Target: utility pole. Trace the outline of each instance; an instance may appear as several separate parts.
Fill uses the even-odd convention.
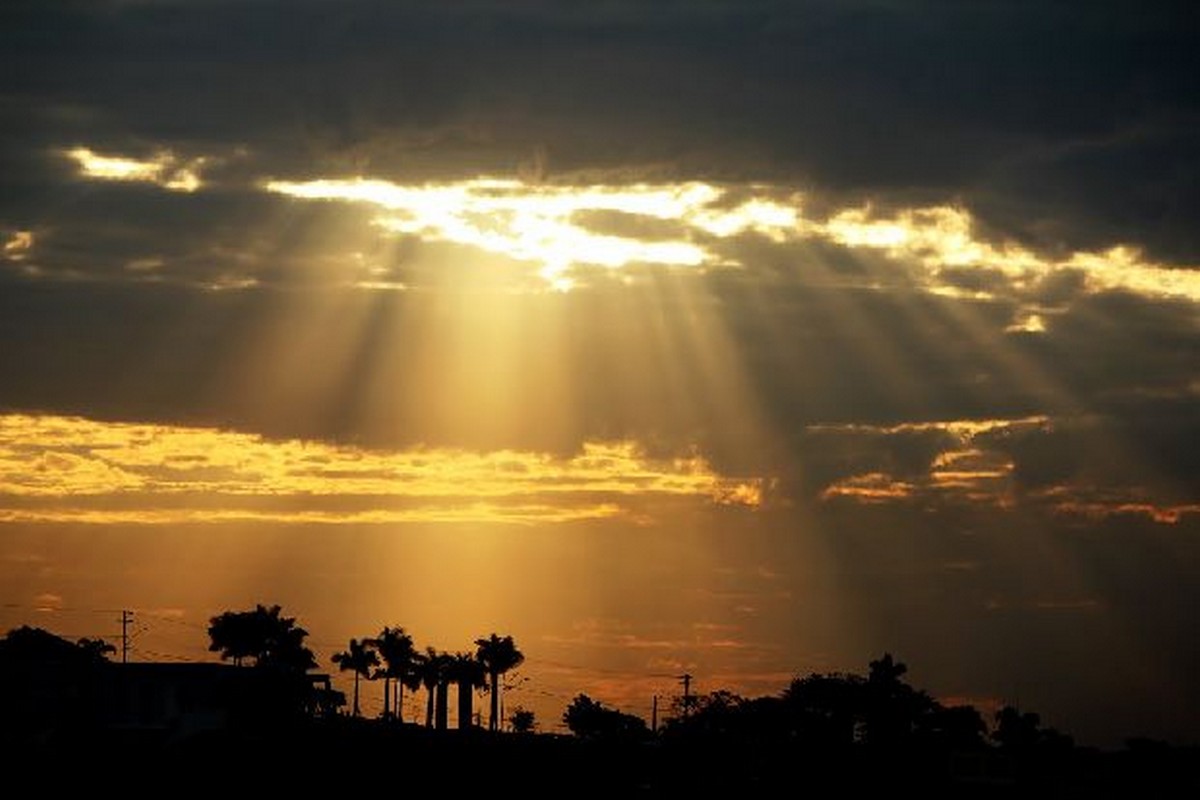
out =
[[[126,610],[121,610],[121,621],[122,631],[121,638],[122,644],[121,648],[122,658],[122,664],[126,664],[128,660],[129,641],[128,632],[128,628],[132,621],[132,616],[133,612]]]
[[[678,677],[684,687],[683,702],[683,711],[685,718],[688,716],[692,703],[692,698],[690,692],[690,684],[693,678],[690,674],[686,673]]]

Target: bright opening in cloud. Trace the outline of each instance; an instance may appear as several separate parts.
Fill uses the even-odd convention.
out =
[[[987,292],[964,292],[960,287],[945,283],[941,271],[956,268],[984,268],[1001,273],[1008,281],[1006,288],[1021,291],[1048,274],[1062,270],[1082,271],[1088,290],[1097,291],[1119,289],[1156,297],[1172,297],[1200,302],[1200,270],[1188,267],[1173,267],[1146,261],[1135,247],[1116,247],[1100,253],[1078,252],[1063,260],[1047,259],[1013,242],[996,244],[975,238],[973,217],[966,209],[947,206],[933,206],[900,211],[892,217],[875,217],[869,207],[849,209],[833,214],[826,222],[809,225],[807,229],[846,247],[883,250],[894,258],[915,261],[927,270],[930,290],[943,294],[989,297]],[[1033,332],[1044,330],[1042,318],[1025,312],[1023,330]]]
[[[200,189],[203,184],[198,172],[205,162],[203,157],[184,162],[169,151],[162,151],[149,160],[141,160],[123,156],[101,155],[88,148],[78,147],[65,151],[65,155],[77,164],[82,175],[90,179],[130,182],[152,183],[169,190],[189,193]]]
[[[430,240],[467,245],[516,259],[542,264],[542,275],[551,283],[565,280],[563,274],[572,264],[617,268],[636,263],[681,267],[713,265],[723,262],[704,238],[725,237],[753,230],[781,242],[792,235],[797,218],[794,208],[761,197],[731,208],[718,207],[724,191],[707,183],[604,185],[582,186],[534,184],[516,180],[482,178],[452,183],[405,186],[385,181],[357,178],[299,182],[269,181],[263,185],[269,191],[309,200],[335,200],[373,204],[385,210],[375,221],[385,229]],[[599,232],[588,227],[585,216],[596,212],[613,212],[634,221],[640,218],[679,223],[677,236],[652,240],[634,233]]]
[[[4,243],[2,249],[4,257],[12,261],[23,261],[34,246],[34,236],[31,231],[23,230],[13,231]]]
[[[1049,259],[1013,242],[995,243],[979,238],[969,210],[945,205],[904,209],[891,216],[877,216],[869,206],[837,210],[824,219],[806,219],[801,206],[802,194],[754,184],[723,187],[704,182],[573,185],[485,177],[453,182],[405,185],[383,180],[358,177],[301,181],[265,180],[265,190],[299,199],[361,203],[379,208],[375,223],[387,231],[415,236],[430,242],[453,243],[541,265],[541,275],[554,287],[569,288],[571,266],[596,266],[613,269],[635,264],[681,267],[746,266],[722,240],[753,233],[779,245],[817,238],[851,249],[882,250],[900,265],[914,270],[925,290],[944,295],[987,299],[997,292],[1021,294],[1051,273],[1063,270],[1082,271],[1089,291],[1121,289],[1153,296],[1200,300],[1200,270],[1147,262],[1134,248],[1120,247],[1097,253],[1076,253],[1065,259]],[[955,279],[956,270],[986,269],[1002,280],[990,288],[963,288]],[[1023,311],[1021,331],[1041,332],[1040,320]],[[608,214],[608,222],[597,229],[594,218]]]

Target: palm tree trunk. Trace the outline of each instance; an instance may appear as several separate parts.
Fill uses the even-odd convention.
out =
[[[353,706],[353,716],[358,718],[359,714],[359,673],[355,670],[354,683]]]
[[[428,695],[426,713],[426,719],[425,724],[427,728],[433,728],[434,706],[435,702],[434,695],[435,690],[433,684],[427,687],[428,691]]]
[[[385,674],[384,691],[383,718],[386,719],[389,717],[390,709],[389,700],[390,702],[390,676]]]
[[[444,681],[437,684],[437,696],[435,712],[435,727],[439,730],[445,730],[448,726],[448,682]]]
[[[395,704],[395,717],[398,722],[403,723],[402,710],[403,691],[404,685],[402,680],[398,678],[396,681]]]
[[[491,690],[489,724],[489,730],[493,732],[497,731],[498,721],[499,685],[498,679],[500,675],[495,670],[490,673]]]
[[[458,685],[458,730],[468,730],[471,726],[471,718],[473,709],[472,696],[472,687],[468,681],[461,681]]]

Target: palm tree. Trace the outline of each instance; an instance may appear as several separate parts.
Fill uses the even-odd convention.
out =
[[[470,652],[459,652],[452,656],[448,664],[448,679],[458,685],[458,728],[463,731],[471,727],[472,711],[472,695],[474,691],[485,686],[485,671],[480,661]]]
[[[448,726],[448,705],[449,685],[452,681],[451,664],[453,656],[447,653],[440,655],[437,662],[438,666],[438,672],[436,688],[436,697],[434,713],[434,727],[438,730],[445,730]]]
[[[422,665],[422,655],[414,651],[409,669],[404,674],[397,678],[398,686],[397,690],[398,694],[401,692],[400,685],[414,692],[418,691],[424,685],[423,676],[421,671]],[[396,706],[398,719],[402,722],[401,711],[402,707],[398,699]]]
[[[500,637],[493,632],[488,638],[476,639],[478,661],[487,673],[490,681],[490,702],[489,731],[498,731],[500,722],[499,713],[500,676],[522,664],[525,656],[516,647],[511,636]]]
[[[353,716],[360,717],[359,696],[359,682],[360,676],[369,676],[372,668],[378,665],[378,656],[369,639],[361,641],[352,638],[349,642],[348,650],[334,654],[330,659],[343,671],[354,671]]]
[[[389,714],[389,690],[391,678],[396,680],[396,698],[395,705],[397,718],[401,718],[404,680],[413,669],[416,653],[411,636],[401,627],[391,628],[385,627],[378,636],[370,641],[383,663],[382,668],[375,676],[384,678],[384,708],[383,712],[385,719]]]
[[[434,725],[435,709],[435,694],[443,684],[444,675],[449,658],[447,654],[438,651],[431,646],[427,646],[424,654],[415,654],[414,659],[415,663],[414,674],[419,677],[420,683],[428,692],[425,726],[431,729]]]

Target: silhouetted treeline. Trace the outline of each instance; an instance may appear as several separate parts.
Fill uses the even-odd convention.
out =
[[[988,718],[969,705],[947,706],[905,680],[906,666],[887,653],[869,663],[867,674],[835,673],[799,676],[777,695],[749,698],[724,690],[676,698],[657,728],[581,693],[574,697],[561,716],[572,736],[531,733],[533,717],[523,718],[520,735],[470,726],[454,729],[338,714],[312,699],[333,694],[326,677],[308,672],[315,661],[303,646],[304,631],[274,607],[214,616],[213,649],[252,666],[221,664],[113,664],[111,646],[93,638],[71,642],[32,627],[9,631],[0,644],[0,753],[8,775],[37,775],[41,790],[90,788],[85,771],[59,769],[60,764],[97,764],[107,771],[128,762],[171,783],[202,776],[209,790],[241,795],[310,795],[351,782],[355,790],[392,791],[400,774],[442,784],[446,792],[526,797],[655,797],[815,795],[917,792],[919,797],[1106,798],[1195,794],[1200,785],[1196,748],[1137,738],[1116,752],[1077,746],[1069,735],[1043,725],[1037,713],[1007,706]],[[441,686],[459,679],[453,657],[431,650],[421,659],[402,628],[391,628],[337,658],[367,676],[430,689],[431,703]],[[494,677],[522,660],[510,638],[493,635],[479,640],[461,689],[496,686]],[[425,665],[436,655],[442,663],[430,685],[398,665]],[[372,662],[364,653],[390,653]]]
[[[652,785],[673,796],[714,792],[769,794],[773,787],[792,786],[829,792],[876,793],[908,789],[923,797],[1134,797],[1165,790],[1200,789],[1200,762],[1196,748],[1175,748],[1160,742],[1132,741],[1124,751],[1113,753],[1077,746],[1071,736],[1041,724],[1040,715],[1008,706],[998,709],[990,722],[972,705],[945,705],[904,680],[907,667],[888,653],[869,663],[868,674],[840,673],[798,676],[778,695],[747,699],[725,690],[680,698],[657,736],[646,735],[658,752],[652,766]]]

